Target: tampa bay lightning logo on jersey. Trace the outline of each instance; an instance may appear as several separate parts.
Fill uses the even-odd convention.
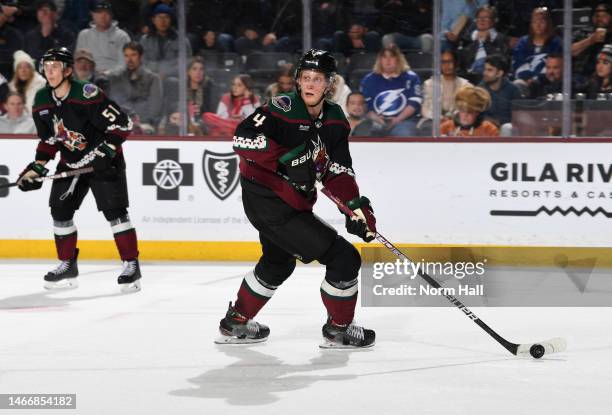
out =
[[[401,89],[387,90],[380,93],[374,98],[373,106],[376,113],[383,116],[393,117],[404,110],[407,104],[407,99],[403,92],[407,89],[403,88],[399,88]]]
[[[271,101],[274,106],[284,111],[285,112],[289,112],[291,109],[291,101],[290,97],[281,95],[282,96],[277,96],[273,97]]]

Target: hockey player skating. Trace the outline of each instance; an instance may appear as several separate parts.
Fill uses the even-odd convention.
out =
[[[93,84],[72,79],[73,69],[73,55],[66,47],[50,49],[41,58],[41,69],[48,85],[37,92],[32,110],[39,140],[34,160],[26,167],[18,179],[18,187],[25,192],[42,188],[42,183],[34,179],[47,175],[48,169],[44,166],[60,152],[57,172],[73,170],[88,166],[95,168],[93,173],[53,181],[49,202],[54,228],[55,243],[60,265],[45,275],[45,289],[77,288],[78,266],[77,229],[72,218],[91,188],[98,208],[109,222],[124,268],[117,280],[123,292],[140,290],[140,274],[136,233],[130,221],[127,210],[128,196],[125,166],[121,145],[132,130],[132,122],[116,103],[106,97],[103,91]]]
[[[350,128],[341,107],[325,99],[332,88],[336,67],[335,59],[328,52],[312,49],[299,59],[295,75],[297,92],[275,96],[265,105],[259,108],[238,126],[234,138],[234,150],[239,154],[243,203],[246,215],[258,231],[263,254],[255,268],[244,277],[235,302],[220,323],[221,336],[217,343],[249,343],[265,341],[270,332],[268,327],[253,320],[278,288],[292,273],[296,265],[296,258],[307,264],[315,259],[327,267],[321,287],[321,296],[329,318],[322,328],[324,342],[321,347],[353,348],[373,346],[375,339],[375,332],[356,325],[353,321],[357,298],[358,282],[357,278],[361,263],[359,252],[329,225],[313,214],[312,208],[316,200],[315,182],[319,181],[358,214],[359,220],[346,218],[347,230],[369,242],[375,237],[375,219],[368,199],[360,195],[355,180],[348,143]]]

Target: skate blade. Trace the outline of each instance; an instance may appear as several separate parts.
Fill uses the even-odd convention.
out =
[[[141,287],[140,280],[136,280],[135,282],[123,284],[119,284],[121,292],[124,293],[132,293],[137,292],[141,290]]]
[[[322,349],[326,349],[347,350],[358,350],[370,348],[374,346],[375,342],[371,344],[366,346],[362,346],[346,345],[333,342],[327,339],[324,339],[322,343],[318,346]]]
[[[75,278],[67,278],[56,282],[45,281],[44,288],[48,290],[67,290],[74,289],[78,288],[78,280]]]
[[[214,340],[215,345],[216,344],[248,344],[261,343],[267,341],[267,336],[266,338],[256,339],[250,339],[246,338],[244,339],[240,339],[236,337],[228,336],[221,336]]]

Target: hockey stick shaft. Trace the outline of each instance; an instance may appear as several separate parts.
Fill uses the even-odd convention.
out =
[[[477,316],[457,298],[448,294],[443,295],[449,302],[460,310],[471,320],[481,328],[513,355],[517,355],[519,345],[508,341],[502,337]],[[401,259],[409,263],[413,262],[404,254],[381,234],[377,232],[376,239],[397,256]],[[320,191],[335,203],[342,212],[350,217],[357,215],[343,203],[340,199],[335,196],[327,189],[323,187]],[[430,285],[438,289],[442,286],[433,278],[419,269],[418,275],[426,281]]]
[[[72,170],[63,172],[48,176],[41,177],[33,179],[40,182],[45,181],[71,177],[82,174],[93,172],[93,167],[86,167],[80,169]],[[13,187],[18,185],[19,181],[10,183],[4,185],[0,185],[0,189],[6,188]]]

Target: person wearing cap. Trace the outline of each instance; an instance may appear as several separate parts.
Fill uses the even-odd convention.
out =
[[[602,2],[593,9],[592,17],[593,31],[585,38],[573,43],[571,47],[571,51],[572,57],[582,62],[582,70],[581,75],[585,77],[590,77],[595,70],[596,61],[600,52],[605,44],[612,44],[612,5]]]
[[[124,67],[122,47],[131,40],[129,35],[124,31],[118,27],[117,22],[113,20],[112,9],[109,1],[96,1],[94,5],[91,13],[93,21],[90,28],[82,30],[78,35],[76,49],[90,49],[95,61],[98,71],[102,72],[106,72]]]
[[[96,65],[92,53],[86,49],[77,49],[74,55],[74,79],[92,83],[104,90],[106,90],[108,85],[107,77],[97,72],[96,71]]]
[[[2,12],[2,8],[0,8],[0,73],[10,79],[13,74],[13,68],[12,55],[18,50],[23,49],[24,39],[20,31],[9,25],[9,17]]]
[[[612,93],[612,44],[605,44],[603,47],[597,58],[595,71],[588,83],[586,90],[587,99],[597,99],[599,94],[607,94]]]
[[[14,66],[14,74],[12,79],[9,83],[9,88],[11,91],[18,92],[24,96],[27,111],[30,113],[35,96],[38,90],[45,86],[46,82],[44,78],[36,71],[33,59],[25,52],[20,50],[15,52],[13,56]]]
[[[470,137],[494,137],[499,136],[499,128],[493,123],[485,119],[483,113],[491,106],[491,95],[483,88],[470,85],[466,85],[458,90],[455,99],[455,105],[457,110],[453,118],[442,123],[440,130],[441,136]]]
[[[140,41],[144,51],[144,63],[147,68],[156,73],[165,81],[168,77],[178,77],[179,36],[177,31],[173,27],[172,22],[174,15],[174,8],[162,3],[154,7],[151,18],[153,25],[151,31],[143,36]],[[191,47],[189,41],[185,39],[186,56],[188,60],[192,55]]]
[[[58,19],[57,10],[57,6],[54,0],[38,0],[36,4],[36,15],[39,25],[25,34],[25,50],[36,60],[40,59],[47,50],[56,47],[64,46],[71,50],[74,48],[76,37],[72,31],[64,27],[57,24]]]

